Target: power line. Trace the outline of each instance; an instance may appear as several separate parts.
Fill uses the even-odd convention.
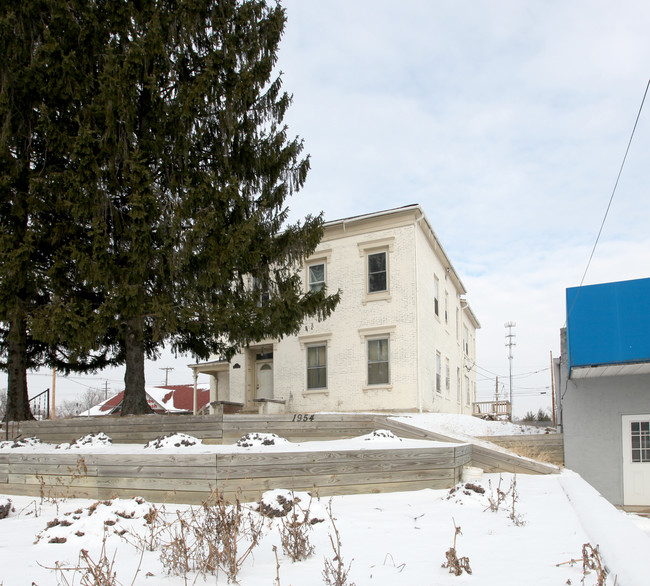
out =
[[[583,284],[592,260],[613,200],[630,148],[638,123],[650,85],[650,79],[649,79],[639,108],[631,134],[619,170],[609,201],[595,241],[587,264],[578,288],[578,293]],[[568,312],[567,317],[567,321],[577,300],[579,294],[576,294],[571,307]]]

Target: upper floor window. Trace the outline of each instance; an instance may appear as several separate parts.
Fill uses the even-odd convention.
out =
[[[439,316],[439,282],[438,278],[434,276],[434,312],[436,316]]]
[[[447,291],[445,291],[445,296],[444,317],[445,323],[447,326],[449,319],[448,313],[449,305],[449,296]]]
[[[390,302],[391,298],[390,290],[391,286],[390,281],[390,255],[394,252],[395,244],[395,237],[384,238],[357,242],[357,245],[360,257],[363,261],[365,282],[363,288],[363,292],[362,305],[371,302],[383,301]]]
[[[469,355],[469,332],[468,328],[465,324],[463,327],[463,347],[465,355]]]
[[[308,287],[309,291],[317,292],[321,290],[325,287],[326,270],[324,261],[319,263],[311,264],[307,266],[308,276]]]
[[[367,255],[367,281],[368,293],[382,292],[387,290],[388,281],[387,276],[387,251],[380,251],[382,252],[371,253]]]

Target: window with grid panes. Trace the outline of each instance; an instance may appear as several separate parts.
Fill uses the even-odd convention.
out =
[[[631,422],[631,435],[632,457],[632,462],[640,462],[638,463],[650,462],[650,422],[644,421],[639,422]]]

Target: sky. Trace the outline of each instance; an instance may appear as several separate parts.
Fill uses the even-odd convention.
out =
[[[312,165],[305,187],[288,200],[292,221],[322,212],[326,221],[417,203],[422,206],[468,292],[467,298],[482,326],[477,335],[477,389],[479,401],[493,397],[496,374],[507,391],[509,370],[505,322],[515,322],[512,370],[515,414],[550,406],[550,355],[559,356],[559,331],[565,321],[565,288],[580,285],[613,192],[613,200],[583,284],[650,277],[650,200],[648,196],[650,141],[650,103],[644,105],[618,186],[613,191],[650,75],[650,3],[639,1],[606,2],[598,0],[527,2],[496,0],[489,2],[405,0],[399,4],[382,0],[331,1],[285,0],[287,23],[278,58],[285,90],[294,96],[286,119],[290,136],[301,136]],[[90,386],[121,390],[123,368],[88,377],[56,381],[62,400]],[[168,373],[170,383],[191,383],[190,358],[175,360],[166,353],[162,360],[147,365],[148,384],[164,383],[166,365],[176,368]],[[30,395],[51,385],[51,373],[30,375]]]

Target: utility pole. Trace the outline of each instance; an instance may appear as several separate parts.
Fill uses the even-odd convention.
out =
[[[512,376],[512,359],[513,361],[512,347],[516,345],[513,340],[516,335],[512,333],[512,329],[516,326],[516,322],[506,322],[504,325],[508,332],[505,337],[506,337],[506,342],[505,346],[508,348],[509,370],[509,384],[510,406],[510,418],[512,422],[514,413],[513,408],[513,399]]]
[[[168,373],[169,371],[173,371],[175,369],[172,367],[161,367],[160,370],[164,370],[165,372],[165,386],[169,385],[168,384]]]
[[[104,390],[105,392],[105,396],[104,400],[107,400],[108,398],[108,381],[105,381],[105,386]]]
[[[554,372],[553,355],[551,349],[550,353],[551,373],[551,385],[552,407],[552,422],[554,429],[556,426],[556,421],[555,398],[555,391],[554,376]]]

